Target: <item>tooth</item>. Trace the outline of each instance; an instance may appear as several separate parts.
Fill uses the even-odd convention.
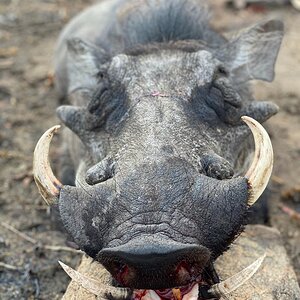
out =
[[[59,195],[60,190],[62,185],[59,181],[54,175],[51,168],[49,160],[49,149],[51,141],[53,137],[54,133],[56,133],[61,126],[58,125],[51,128],[45,132],[39,140],[36,146],[34,151],[33,166],[33,173],[35,181],[38,187],[40,193],[48,205],[50,205],[56,200]]]
[[[262,264],[266,256],[266,254],[263,255],[263,256],[258,259],[253,263],[238,273],[220,283],[213,285],[209,291],[209,293],[216,297],[222,297],[226,299],[227,295],[233,292],[234,291],[250,279],[257,271]]]
[[[161,299],[158,295],[154,290],[140,291],[142,290],[136,290],[134,296],[138,296],[137,297],[133,297],[133,299],[150,300],[161,300]],[[144,296],[141,297],[141,293],[142,291],[142,296],[144,293]]]
[[[128,298],[130,294],[130,290],[123,288],[118,288],[111,286],[106,285],[96,280],[90,278],[82,274],[61,262],[59,260],[59,263],[64,270],[71,278],[73,280],[88,291],[93,294],[98,296],[105,297],[105,295],[110,294],[113,298],[122,299],[126,299]]]
[[[261,124],[255,120],[247,116],[243,116],[242,119],[249,127],[252,132],[254,139],[255,145],[255,149],[254,158],[252,163],[250,167],[245,176],[248,179],[250,195],[249,196],[248,205],[251,206],[256,202],[265,189],[270,179],[273,167],[273,150],[271,141],[268,134]]]
[[[199,292],[199,285],[197,284],[195,284],[192,290],[187,294],[183,296],[182,300],[198,300]]]

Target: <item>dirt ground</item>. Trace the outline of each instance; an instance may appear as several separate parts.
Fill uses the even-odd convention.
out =
[[[0,7],[0,229],[0,299],[61,299],[69,280],[56,262],[60,260],[74,267],[81,255],[65,248],[65,239],[62,233],[56,231],[51,222],[49,210],[39,195],[32,177],[32,153],[37,140],[46,129],[58,123],[55,113],[57,100],[52,82],[52,56],[57,36],[64,25],[71,17],[94,1],[90,0],[0,0]],[[271,225],[280,230],[290,257],[300,282],[300,220],[296,213],[300,213],[300,57],[300,13],[289,6],[276,6],[270,7],[252,6],[242,11],[236,11],[223,5],[225,0],[212,1],[216,9],[213,22],[219,30],[233,31],[261,19],[272,17],[278,17],[284,20],[286,27],[286,33],[276,70],[276,80],[271,84],[255,83],[255,92],[258,99],[271,100],[278,104],[281,109],[280,113],[269,122],[269,127],[273,140],[275,155],[275,170],[272,178],[271,213]],[[51,155],[54,167],[59,153],[54,145]]]

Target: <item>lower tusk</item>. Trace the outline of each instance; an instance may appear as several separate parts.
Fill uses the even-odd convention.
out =
[[[256,261],[240,272],[236,274],[224,281],[220,283],[213,285],[209,291],[210,294],[216,297],[223,297],[227,300],[227,295],[231,293],[237,289],[246,282],[255,274],[262,264],[266,256],[266,254],[263,255],[263,256],[256,260]]]
[[[128,299],[131,293],[129,289],[123,288],[119,288],[111,286],[106,285],[96,280],[90,278],[82,274],[61,262],[59,260],[59,263],[64,270],[71,278],[73,280],[78,284],[94,295],[99,296],[103,298],[107,295],[109,295],[114,299]]]
[[[242,119],[249,127],[252,132],[254,139],[255,145],[255,149],[254,158],[252,163],[250,167],[245,176],[248,180],[250,193],[248,203],[249,206],[252,206],[258,199],[261,195],[265,189],[270,179],[273,167],[273,151],[272,144],[270,138],[268,134],[261,124],[255,120],[247,116],[243,116]]]
[[[58,125],[51,128],[44,133],[38,142],[36,146],[34,151],[33,164],[33,175],[38,188],[40,193],[48,205],[50,205],[56,200],[59,195],[60,190],[62,185],[59,181],[54,175],[51,168],[49,160],[49,149],[51,141],[53,137],[54,133],[56,133],[61,126]]]

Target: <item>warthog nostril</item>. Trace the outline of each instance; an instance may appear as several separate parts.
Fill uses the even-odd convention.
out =
[[[111,264],[111,270],[113,275],[114,273],[114,277],[118,284],[122,286],[127,286],[128,281],[135,276],[135,272],[134,269],[126,264],[116,261],[112,261]]]
[[[120,270],[116,273],[116,280],[122,285],[126,285],[131,274],[132,273],[133,273],[131,269],[130,269],[128,265],[125,264],[119,265],[118,269]]]
[[[175,274],[179,280],[184,282],[187,281],[195,280],[197,276],[196,271],[186,260],[182,260],[177,266],[175,272]]]

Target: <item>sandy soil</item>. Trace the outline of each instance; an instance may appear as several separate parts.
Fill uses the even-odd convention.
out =
[[[49,211],[39,195],[32,177],[32,155],[35,144],[43,132],[51,126],[58,123],[55,113],[57,100],[52,83],[52,55],[56,38],[66,22],[79,11],[94,1],[88,0],[33,0],[29,1],[13,0],[0,0],[0,7],[0,227],[0,299],[60,299],[69,280],[57,263],[58,259],[74,266],[81,255],[62,249],[48,247],[53,245],[65,246],[65,237],[52,225]],[[273,138],[275,153],[275,171],[272,179],[271,214],[271,225],[278,228],[281,233],[300,282],[300,220],[287,213],[287,207],[300,212],[300,79],[300,13],[288,6],[282,7],[250,7],[246,10],[238,12],[223,6],[223,0],[217,0],[212,3],[216,8],[214,23],[217,28],[230,31],[238,29],[255,21],[273,16],[282,18],[286,25],[286,35],[277,65],[276,79],[273,84],[255,83],[255,92],[258,99],[274,100],[281,108],[280,113],[269,122],[270,132]],[[53,146],[52,155],[54,167],[59,154],[58,147]],[[57,139],[53,145],[59,145]]]

